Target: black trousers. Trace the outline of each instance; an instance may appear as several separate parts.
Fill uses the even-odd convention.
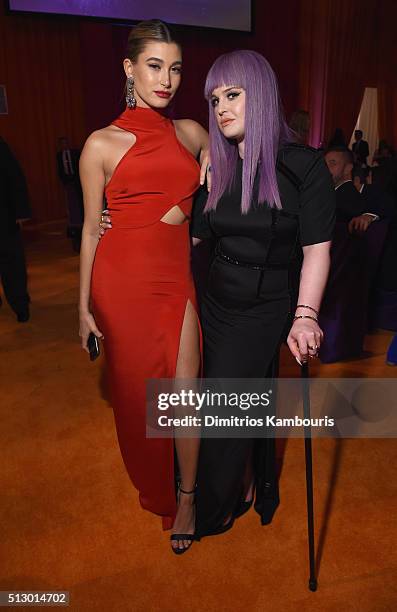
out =
[[[258,270],[247,269],[215,259],[210,271],[206,294],[201,304],[201,317],[204,339],[204,374],[206,378],[223,379],[233,378],[258,379],[277,377],[279,348],[290,322],[291,302],[289,275],[288,270],[267,270],[263,274]],[[235,517],[240,515],[245,497],[244,481],[247,463],[251,461],[256,491],[254,508],[261,517],[261,524],[270,523],[279,503],[278,480],[276,468],[275,442],[273,438],[258,439],[238,438],[208,438],[202,437],[201,441],[197,476],[196,513],[196,532],[198,536],[213,535],[222,532],[231,527]],[[252,381],[250,392],[258,391]]]
[[[26,263],[21,233],[18,227],[17,231],[6,234],[0,234],[0,275],[5,296],[11,308],[16,314],[24,312],[28,307],[30,299],[27,289],[27,278]]]

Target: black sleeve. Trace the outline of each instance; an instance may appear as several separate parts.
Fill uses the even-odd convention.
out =
[[[366,185],[362,193],[362,196],[366,202],[365,211],[378,215],[382,218],[391,219],[395,219],[397,216],[397,210],[394,204],[392,197],[378,186],[373,184],[371,185]]]
[[[332,240],[335,222],[335,192],[330,173],[321,154],[317,154],[314,160],[306,174],[303,181],[300,198],[300,240],[301,246],[306,246]]]
[[[191,236],[200,239],[208,239],[213,237],[213,233],[210,226],[207,213],[202,213],[206,204],[208,195],[207,188],[202,185],[196,193],[193,203],[192,216],[191,218],[190,231]]]

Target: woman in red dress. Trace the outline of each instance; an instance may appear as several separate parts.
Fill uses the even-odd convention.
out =
[[[192,205],[192,197],[200,183],[200,167],[196,159],[199,155],[204,169],[206,165],[207,132],[192,120],[171,121],[164,113],[180,85],[182,60],[180,47],[173,39],[167,26],[158,20],[140,22],[131,32],[124,67],[127,78],[127,109],[109,126],[95,132],[88,138],[81,156],[80,168],[84,197],[85,215],[81,253],[80,334],[84,349],[90,332],[103,339],[112,401],[120,449],[130,478],[139,491],[140,503],[144,508],[162,516],[164,529],[172,528],[172,549],[178,553],[184,552],[192,543],[195,524],[193,494],[195,485],[199,439],[175,439],[178,470],[174,464],[174,440],[146,438],[146,378],[195,378],[199,372],[201,357],[201,335],[190,268],[189,218]],[[99,227],[104,193],[112,215],[113,229],[99,242]],[[179,496],[175,495],[175,471],[180,473]]]

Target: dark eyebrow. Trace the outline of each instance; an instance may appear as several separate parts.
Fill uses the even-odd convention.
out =
[[[164,61],[162,59],[154,57],[150,57],[149,59],[148,57],[146,61],[156,61],[160,63],[164,63]],[[182,61],[180,60],[176,60],[178,61],[173,62],[172,66],[173,66],[177,64],[182,64]]]
[[[234,89],[243,89],[240,87],[236,86],[232,86],[230,87],[225,89],[224,92],[225,93],[226,93]],[[218,97],[213,94],[211,94],[211,98]]]

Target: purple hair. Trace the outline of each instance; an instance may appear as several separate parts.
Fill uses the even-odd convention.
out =
[[[280,145],[294,139],[285,121],[279,94],[276,76],[266,59],[255,51],[245,50],[238,50],[220,56],[211,67],[207,76],[205,87],[205,96],[209,103],[209,126],[212,175],[212,185],[204,212],[216,209],[217,203],[223,194],[231,189],[235,178],[238,158],[238,149],[236,143],[227,139],[219,129],[211,102],[211,96],[214,89],[223,86],[234,86],[243,88],[246,92],[245,113],[245,145],[243,165],[241,210],[244,215],[250,208],[254,181],[259,163],[259,203],[268,202],[271,207],[282,208],[276,177],[276,160]]]

